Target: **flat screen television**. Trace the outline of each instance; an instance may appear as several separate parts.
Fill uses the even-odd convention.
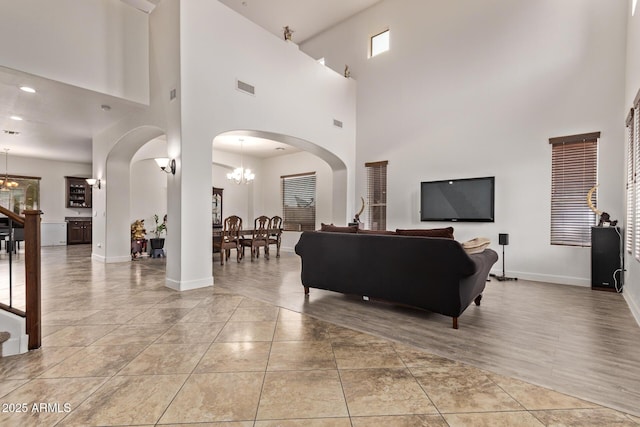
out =
[[[421,207],[420,216],[422,221],[483,222],[494,222],[495,177],[483,177],[482,178],[456,179],[425,182],[421,182],[420,203]]]

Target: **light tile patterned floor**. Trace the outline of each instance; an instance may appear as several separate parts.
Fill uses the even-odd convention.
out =
[[[187,425],[228,427],[467,426],[638,426],[638,418],[530,384],[485,371],[414,348],[314,319],[296,312],[214,288],[178,293],[163,286],[164,271],[159,264],[142,264],[143,260],[128,267],[93,264],[88,282],[87,271],[74,270],[69,263],[49,263],[44,287],[43,318],[45,336],[41,350],[0,359],[0,426],[60,426]]]

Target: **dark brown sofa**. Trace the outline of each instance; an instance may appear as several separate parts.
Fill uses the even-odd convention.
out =
[[[423,237],[395,234],[379,234],[348,232],[313,231],[303,232],[294,250],[302,259],[301,279],[306,293],[315,288],[368,297],[417,307],[453,317],[453,327],[457,329],[459,317],[472,301],[479,305],[489,272],[498,257],[495,251],[487,249],[480,253],[469,255],[458,242],[451,238],[435,237]]]

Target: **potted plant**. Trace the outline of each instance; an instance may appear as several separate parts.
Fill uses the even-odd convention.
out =
[[[167,228],[166,224],[167,218],[165,214],[162,223],[159,222],[159,216],[155,213],[153,217],[155,224],[152,233],[155,237],[150,240],[151,245],[151,249],[162,249],[164,246],[164,241],[165,239],[161,237],[162,233],[166,232]]]

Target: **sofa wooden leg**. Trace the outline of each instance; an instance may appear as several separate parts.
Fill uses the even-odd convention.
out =
[[[474,300],[474,302],[476,306],[480,306],[481,301],[482,297],[482,294],[478,295]]]
[[[304,287],[304,291],[305,295],[308,295],[309,293],[309,287]]]
[[[458,329],[458,317],[453,317],[453,327],[454,329]]]

